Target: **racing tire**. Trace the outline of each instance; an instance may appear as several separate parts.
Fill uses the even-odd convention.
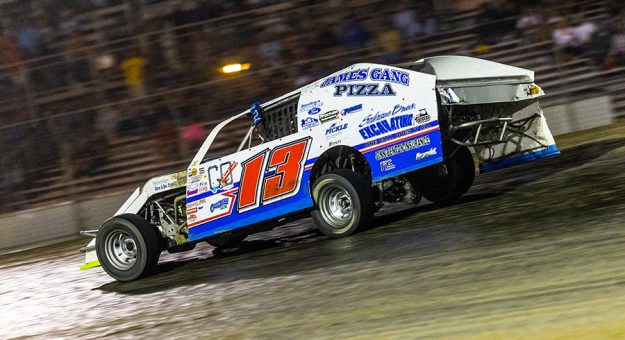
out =
[[[475,177],[475,167],[473,157],[471,153],[467,147],[457,147],[450,157],[445,157],[444,162],[423,169],[419,174],[419,187],[420,191],[425,198],[437,204],[444,204],[452,202],[466,193],[472,185]],[[452,149],[452,145],[449,145],[446,150]]]
[[[96,253],[102,267],[109,275],[118,281],[123,282],[132,281],[146,276],[152,273],[156,268],[161,251],[157,230],[140,216],[132,214],[123,214],[106,221],[99,230],[96,237]]]
[[[368,226],[372,221],[374,209],[374,203],[371,188],[361,176],[349,170],[337,169],[330,173],[321,176],[314,183],[312,189],[312,195],[315,202],[315,208],[311,213],[312,217],[318,228],[322,233],[331,238],[339,238],[349,236],[360,228]]]

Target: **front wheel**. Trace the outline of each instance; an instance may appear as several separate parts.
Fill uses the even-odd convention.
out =
[[[316,209],[312,211],[311,215],[319,230],[327,236],[333,238],[338,238],[348,236],[355,232],[359,227],[368,225],[372,218],[374,209],[373,198],[369,185],[358,175],[351,171],[343,169],[339,169],[320,177],[315,182],[312,189],[312,194],[316,204]]]
[[[113,218],[105,222],[99,230],[96,237],[96,251],[98,259],[104,270],[112,277],[118,281],[132,281],[148,275],[153,272],[157,265],[161,250],[157,230],[139,215],[125,214]]]

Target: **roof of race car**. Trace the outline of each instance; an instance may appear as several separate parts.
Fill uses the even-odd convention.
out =
[[[306,90],[308,90],[320,85],[324,80],[334,75],[366,65],[373,65],[397,67],[436,76],[437,85],[448,86],[452,83],[458,82],[467,83],[478,81],[483,85],[489,81],[496,80],[508,82],[523,82],[521,83],[533,82],[534,78],[534,72],[529,70],[482,59],[463,56],[439,56],[425,58],[414,62],[397,65],[389,65],[369,63],[357,63],[344,68],[288,93],[262,104],[263,108],[274,105],[278,105],[284,102]],[[239,117],[245,114],[250,114],[249,109],[234,117]]]
[[[435,75],[437,78],[437,83],[444,83],[461,80],[465,81],[483,79],[512,79],[524,82],[533,82],[534,78],[534,71],[477,58],[462,56],[439,56],[421,59],[413,63],[400,65],[403,67],[407,67],[415,71]]]

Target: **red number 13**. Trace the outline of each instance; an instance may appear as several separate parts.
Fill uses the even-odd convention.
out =
[[[239,191],[238,211],[243,212],[258,207],[261,199],[263,204],[270,203],[295,195],[299,188],[300,179],[309,142],[309,138],[276,147],[270,154],[268,162],[266,162],[266,156],[269,150],[267,149],[242,163],[242,173]],[[265,177],[264,170],[274,173]]]

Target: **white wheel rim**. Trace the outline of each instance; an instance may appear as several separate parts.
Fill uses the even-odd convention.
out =
[[[107,258],[113,267],[119,270],[127,270],[133,267],[137,258],[137,247],[135,239],[128,234],[122,231],[114,231],[106,237],[104,246],[105,248]]]
[[[320,212],[324,219],[332,228],[339,229],[343,228],[349,224],[353,217],[352,199],[349,193],[344,189],[336,185],[330,184],[322,187],[318,195],[318,204]]]

